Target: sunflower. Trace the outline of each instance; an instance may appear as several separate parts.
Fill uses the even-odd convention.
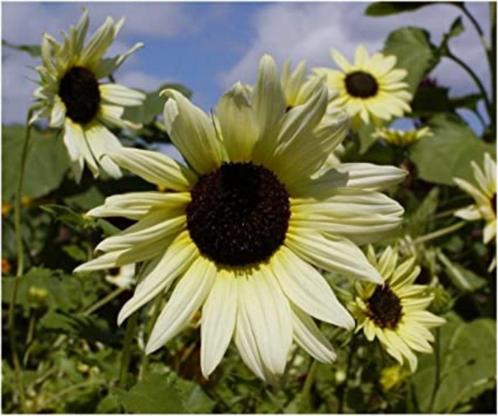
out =
[[[392,55],[386,56],[380,53],[375,53],[370,58],[365,46],[359,45],[356,50],[354,64],[350,64],[346,58],[334,49],[330,53],[341,70],[335,70],[327,68],[314,68],[314,73],[319,76],[325,75],[330,88],[339,92],[334,104],[340,108],[344,108],[353,119],[353,128],[357,129],[363,124],[380,124],[389,120],[394,116],[402,116],[404,112],[411,111],[409,104],[412,96],[407,90],[408,84],[402,81],[407,76],[407,70],[395,68],[397,58]]]
[[[487,244],[495,240],[496,234],[496,163],[488,153],[485,153],[483,169],[480,168],[474,160],[471,163],[477,187],[462,178],[454,178],[455,184],[474,199],[475,203],[455,212],[455,216],[468,221],[484,220],[486,223],[483,234],[483,242]],[[496,262],[496,255],[490,266],[490,270],[494,269]]]
[[[400,147],[406,147],[411,145],[415,143],[424,138],[433,136],[433,135],[429,127],[425,127],[418,129],[414,129],[405,131],[396,129],[382,128],[377,128],[373,135],[376,138],[381,139],[390,144]]]
[[[406,360],[412,373],[417,369],[417,358],[414,352],[431,353],[432,349],[430,344],[434,339],[429,329],[444,324],[446,320],[431,313],[426,310],[433,299],[433,295],[427,293],[428,289],[426,285],[413,284],[422,269],[415,265],[416,257],[411,257],[399,264],[397,251],[391,247],[387,247],[378,259],[371,245],[367,255],[369,261],[381,275],[383,280],[383,285],[376,285],[369,283],[357,282],[355,286],[357,295],[350,308],[357,321],[356,331],[363,330],[368,341],[373,341],[376,337],[388,353],[402,365]]]
[[[132,286],[135,281],[135,264],[129,264],[124,266],[109,269],[105,278],[108,282],[120,288],[126,289]]]
[[[103,55],[112,43],[124,22],[124,18],[116,23],[109,16],[85,46],[85,39],[89,24],[88,12],[86,9],[76,26],[70,28],[69,34],[63,33],[63,40],[61,44],[48,34],[44,34],[41,47],[42,65],[35,68],[39,74],[39,87],[35,90],[34,95],[37,101],[34,105],[34,115],[29,122],[33,122],[40,117],[48,116],[50,127],[64,129],[63,139],[69,155],[76,180],[80,181],[85,161],[95,177],[99,175],[100,168],[114,178],[119,178],[121,174],[119,167],[106,155],[121,146],[120,142],[103,123],[119,127],[132,127],[133,125],[121,119],[125,106],[136,106],[142,104],[145,94],[114,83],[100,83],[98,79],[110,76],[132,53],[142,46],[139,42],[126,52],[111,58],[104,59]]]
[[[252,94],[239,82],[220,99],[212,119],[177,91],[165,90],[164,120],[170,137],[187,162],[185,166],[158,152],[124,148],[111,156],[118,164],[154,184],[163,186],[168,192],[140,192],[113,196],[87,214],[98,217],[123,216],[138,222],[119,234],[106,239],[97,246],[102,255],[78,267],[76,271],[98,270],[144,261],[143,274],[132,298],[123,306],[118,317],[119,324],[155,297],[163,295],[177,282],[148,339],[145,352],[150,353],[160,348],[187,326],[196,312],[201,309],[201,371],[207,378],[221,360],[232,338],[247,366],[260,378],[270,380],[283,373],[293,339],[319,361],[330,362],[336,357],[331,346],[312,318],[349,329],[354,326],[354,321],[314,266],[372,282],[381,282],[381,276],[368,262],[357,243],[375,240],[400,224],[403,208],[377,190],[403,180],[404,172],[394,167],[365,164],[344,164],[315,179],[310,178],[346,134],[345,119],[317,127],[326,109],[328,93],[324,83],[317,84],[307,102],[286,112],[286,104],[274,60],[266,54],[260,61],[257,81]]]

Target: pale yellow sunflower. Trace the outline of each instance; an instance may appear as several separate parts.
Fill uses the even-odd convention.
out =
[[[444,319],[433,314],[426,310],[433,299],[433,295],[428,293],[428,286],[414,283],[421,270],[416,263],[416,257],[411,257],[399,264],[397,251],[391,247],[387,247],[379,258],[375,254],[373,247],[369,245],[367,258],[370,262],[382,276],[383,284],[377,285],[369,283],[357,282],[355,286],[357,295],[349,307],[357,321],[356,331],[362,330],[368,341],[378,339],[387,352],[401,364],[408,362],[410,370],[414,372],[417,366],[417,357],[415,352],[426,353],[432,353],[432,348],[430,344],[435,339],[429,329],[445,324]]]
[[[336,357],[332,347],[312,318],[352,330],[354,322],[315,267],[380,284],[382,278],[357,245],[377,240],[400,225],[404,208],[378,190],[396,183],[404,178],[405,172],[394,167],[359,163],[342,164],[313,180],[313,175],[345,135],[344,119],[321,123],[328,101],[328,89],[323,83],[317,83],[307,102],[286,111],[286,103],[275,63],[270,56],[264,56],[260,63],[256,85],[251,93],[239,82],[219,100],[214,117],[210,117],[175,90],[165,90],[164,123],[172,140],[187,162],[188,167],[158,152],[124,148],[111,156],[116,163],[154,184],[164,186],[166,192],[139,192],[108,197],[103,206],[90,210],[89,215],[99,217],[120,216],[136,220],[135,224],[117,235],[107,238],[97,246],[100,256],[78,267],[77,271],[91,271],[144,262],[143,277],[137,285],[133,296],[123,307],[118,316],[119,324],[157,296],[163,296],[176,283],[171,295],[156,322],[146,346],[147,354],[156,351],[188,326],[197,311],[201,310],[201,370],[206,377],[215,369],[233,338],[245,364],[259,377],[270,381],[283,373],[293,340],[319,361],[330,362]]]
[[[373,135],[376,138],[381,139],[386,142],[392,145],[400,147],[406,147],[418,142],[422,139],[428,137],[432,137],[433,135],[429,127],[423,127],[423,128],[408,130],[404,130],[385,128],[377,128]]]
[[[80,181],[85,162],[96,178],[102,170],[115,179],[121,177],[121,171],[108,155],[112,151],[121,147],[120,140],[105,126],[134,127],[121,118],[125,107],[141,105],[145,98],[145,94],[115,83],[98,81],[109,76],[135,51],[143,45],[139,42],[125,53],[109,58],[103,56],[118,34],[124,22],[124,18],[115,23],[111,17],[107,18],[103,24],[85,44],[89,23],[88,11],[86,9],[76,26],[71,27],[68,34],[63,33],[63,41],[59,44],[49,33],[43,36],[41,48],[42,65],[35,68],[39,74],[39,86],[34,93],[37,102],[33,105],[34,113],[30,123],[41,117],[48,117],[50,127],[63,128],[63,139],[70,158],[76,181]]]
[[[397,58],[392,55],[385,56],[381,53],[374,53],[371,57],[364,46],[359,45],[356,50],[354,63],[350,63],[344,56],[334,49],[330,53],[338,66],[339,70],[322,67],[313,69],[316,75],[321,76],[325,75],[330,88],[338,92],[335,103],[339,108],[343,108],[353,119],[353,128],[358,128],[362,125],[373,123],[378,125],[411,111],[409,103],[413,96],[407,91],[408,85],[404,80],[408,72],[403,69],[395,68]]]

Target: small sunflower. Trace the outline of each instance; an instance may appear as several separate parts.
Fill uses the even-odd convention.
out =
[[[420,267],[415,265],[416,258],[412,257],[398,265],[398,252],[390,247],[386,248],[379,259],[370,245],[367,256],[370,262],[381,275],[383,279],[383,285],[376,285],[360,282],[356,283],[357,296],[351,306],[351,310],[357,321],[356,331],[362,330],[368,340],[372,341],[377,338],[389,354],[401,364],[407,361],[412,372],[416,371],[417,363],[417,358],[414,352],[431,353],[432,349],[430,344],[434,339],[429,329],[444,324],[446,320],[431,313],[426,310],[434,297],[427,293],[428,286],[413,284],[420,272]]]
[[[496,163],[487,152],[484,156],[484,164],[482,170],[474,160],[471,163],[477,187],[462,178],[454,178],[455,184],[474,199],[475,203],[455,212],[455,216],[468,221],[484,220],[486,223],[483,233],[483,242],[487,244],[495,240],[496,234]],[[496,266],[496,256],[490,266],[490,271]]]
[[[405,131],[396,129],[382,128],[377,128],[373,135],[376,138],[381,139],[386,142],[392,145],[400,147],[406,147],[411,145],[415,143],[424,138],[433,136],[433,135],[429,127],[424,127],[419,129],[414,129]]]
[[[333,49],[331,55],[341,70],[335,70],[327,68],[314,68],[315,74],[319,76],[325,75],[329,87],[339,93],[334,103],[340,108],[344,108],[353,119],[353,128],[357,129],[363,124],[379,124],[390,120],[394,116],[402,116],[404,112],[411,112],[409,102],[413,97],[407,90],[408,85],[402,81],[407,76],[407,70],[396,68],[396,57],[392,55],[386,56],[380,53],[375,53],[370,58],[365,46],[359,45],[356,50],[354,64],[349,63],[347,59],[337,51]]]
[[[76,180],[80,181],[85,161],[95,177],[101,169],[114,178],[121,177],[120,169],[106,154],[121,146],[120,142],[104,124],[120,127],[129,127],[133,125],[121,119],[125,106],[136,106],[142,104],[145,94],[114,83],[100,83],[99,79],[109,76],[135,51],[143,45],[138,43],[126,52],[111,58],[104,59],[103,55],[115,39],[124,22],[124,18],[115,23],[110,16],[85,45],[85,40],[89,24],[88,10],[85,10],[76,26],[71,28],[68,34],[63,33],[63,40],[61,44],[48,34],[44,34],[41,47],[42,65],[35,68],[40,75],[39,86],[33,93],[37,101],[34,106],[35,111],[30,123],[43,116],[49,117],[49,127],[65,129],[63,139],[71,161]]]
[[[157,296],[163,295],[177,281],[170,298],[156,321],[146,347],[147,354],[157,350],[188,326],[197,311],[201,309],[201,369],[206,378],[216,368],[233,337],[244,362],[260,378],[270,380],[283,373],[293,339],[317,360],[330,363],[336,354],[312,318],[351,330],[355,323],[314,266],[380,284],[381,276],[369,263],[357,244],[375,240],[400,224],[404,208],[377,190],[402,180],[406,174],[396,167],[365,164],[343,164],[315,179],[311,177],[346,133],[343,119],[318,127],[327,108],[328,90],[320,82],[305,103],[286,112],[286,103],[274,61],[267,54],[260,62],[257,82],[252,92],[238,83],[220,99],[212,119],[175,90],[166,90],[164,117],[168,133],[188,164],[183,165],[158,152],[124,148],[111,156],[118,164],[154,184],[163,186],[167,192],[139,192],[108,197],[103,205],[90,211],[89,216],[122,216],[138,222],[119,234],[106,239],[97,246],[102,255],[78,267],[76,271],[92,271],[145,261],[143,275],[132,298],[124,305],[118,316],[118,324]]]
[[[105,278],[108,282],[120,288],[130,288],[135,281],[135,265],[133,264],[123,266],[109,269]]]

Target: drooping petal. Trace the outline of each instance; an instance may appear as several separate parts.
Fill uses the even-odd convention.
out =
[[[99,87],[100,93],[103,100],[109,103],[116,104],[122,106],[136,106],[141,105],[145,98],[145,94],[139,91],[126,87],[122,85],[113,83],[107,84],[100,84]]]
[[[336,355],[332,346],[310,317],[296,306],[292,306],[292,311],[294,338],[299,345],[312,356],[319,361],[325,363],[331,363],[336,359]]]
[[[199,255],[197,248],[188,235],[188,230],[179,234],[164,253],[161,259],[150,273],[137,285],[133,297],[127,301],[120,311],[118,317],[118,326],[129,316],[172,284],[176,278],[182,275]]]
[[[325,280],[314,268],[294,254],[291,250],[284,246],[272,257],[271,266],[274,273],[278,280],[283,291],[290,300],[305,312],[320,320],[349,329],[354,328],[354,322],[351,316],[345,307],[341,305],[330,287]]]
[[[187,326],[204,302],[210,291],[216,279],[216,267],[213,262],[203,257],[198,257],[192,264],[184,276],[180,279],[171,296],[158,318],[154,326],[145,349],[147,355],[160,348]]]
[[[349,240],[342,238],[326,238],[317,231],[305,230],[296,230],[289,228],[285,244],[303,259],[325,270],[340,273],[364,280],[379,284],[383,282],[382,278],[376,269],[372,267],[361,250]]]
[[[119,179],[122,175],[121,171],[118,166],[109,156],[109,154],[121,148],[121,144],[114,134],[105,127],[99,123],[93,123],[85,132],[88,143],[97,161],[104,171],[112,177],[112,178]]]
[[[228,347],[234,331],[237,312],[237,296],[236,277],[228,271],[220,270],[216,276],[216,280],[206,300],[202,309],[201,334],[201,368],[203,375],[207,378],[214,370],[221,360]]]

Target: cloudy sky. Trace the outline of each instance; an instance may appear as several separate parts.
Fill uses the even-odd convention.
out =
[[[2,4],[2,39],[19,44],[38,44],[44,31],[58,37],[61,30],[76,22],[83,6],[88,5],[93,29],[102,23],[106,16],[126,17],[126,23],[110,52],[121,52],[139,40],[146,45],[115,74],[118,82],[152,91],[167,81],[183,83],[194,91],[194,101],[208,111],[214,105],[219,95],[235,81],[253,82],[259,57],[266,52],[273,54],[277,61],[306,59],[311,66],[334,65],[329,56],[330,47],[335,47],[351,58],[357,43],[364,43],[371,52],[381,49],[388,32],[402,25],[420,26],[430,30],[433,42],[438,42],[451,23],[459,14],[459,9],[449,5],[434,5],[415,12],[380,18],[365,17],[363,13],[368,3],[355,2],[313,3],[50,3],[3,3]],[[24,120],[34,85],[32,81],[36,74],[31,68],[38,62],[22,53],[3,48],[2,56],[3,70],[2,114],[4,122],[15,122]],[[454,53],[460,56],[489,84],[486,60],[478,39],[468,20],[464,18],[466,32],[451,42]],[[443,62],[433,74],[441,84],[451,87],[451,94],[458,95],[474,91],[474,86],[465,73],[451,62]],[[488,34],[488,3],[470,3],[469,8]]]

